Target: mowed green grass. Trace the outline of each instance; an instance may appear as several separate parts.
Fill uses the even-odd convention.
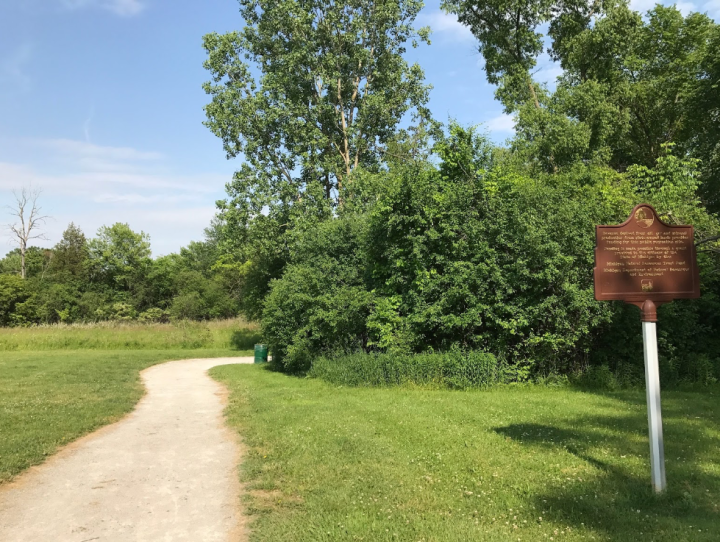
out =
[[[139,374],[141,370],[162,361],[181,359],[250,355],[251,353],[224,348],[196,350],[117,350],[111,351],[97,350],[14,352],[0,352],[0,485],[29,467],[41,462],[63,445],[102,426],[116,421],[132,409],[144,393]]]
[[[317,380],[285,376],[255,365],[215,367],[210,374],[230,387],[229,423],[243,436],[247,449],[240,472],[246,486],[253,541],[534,541],[720,541],[720,404],[717,390],[700,393],[664,392],[663,407],[669,492],[656,497],[650,488],[645,397],[642,391],[596,394],[564,388],[502,387],[487,391],[458,392],[403,389],[338,388]]]

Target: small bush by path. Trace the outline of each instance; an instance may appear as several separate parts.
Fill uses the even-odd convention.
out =
[[[3,352],[0,358],[0,485],[32,465],[40,463],[60,447],[104,425],[114,422],[131,410],[144,393],[138,372],[152,365],[164,361],[180,359],[238,356],[240,352],[227,349],[205,350],[131,350],[104,351],[96,350],[47,352]]]
[[[706,542],[720,540],[720,404],[716,387],[702,393],[664,392],[665,436],[669,492],[655,497],[650,488],[645,397],[642,391],[587,393],[572,389],[535,386],[503,386],[486,391],[437,391],[400,387],[380,389],[336,387],[319,380],[292,377],[253,366],[229,366],[214,368],[210,373],[232,389],[227,416],[248,447],[242,467],[252,521],[252,541],[426,541],[603,541]]]

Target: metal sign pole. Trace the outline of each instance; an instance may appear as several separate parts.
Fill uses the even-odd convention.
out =
[[[663,493],[666,488],[666,481],[660,395],[660,387],[656,327],[656,323],[652,321],[642,321],[645,368],[647,401],[651,465],[651,477],[652,485],[656,493]]]

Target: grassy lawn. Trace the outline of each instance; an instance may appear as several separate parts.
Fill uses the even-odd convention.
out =
[[[460,392],[396,389],[337,388],[317,380],[288,377],[257,366],[228,366],[212,369],[213,376],[231,387],[230,422],[243,436],[248,449],[242,468],[255,541],[476,541],[604,540],[609,541],[720,541],[720,404],[717,389],[703,393],[667,392],[662,396],[669,492],[657,498],[650,490],[645,397],[642,391],[596,394],[567,389],[505,387],[483,392]]]
[[[138,373],[143,369],[159,362],[178,359],[250,355],[250,352],[225,349],[181,350],[101,350],[0,352],[0,485],[25,469],[41,462],[61,446],[104,425],[115,421],[131,410],[144,393]]]

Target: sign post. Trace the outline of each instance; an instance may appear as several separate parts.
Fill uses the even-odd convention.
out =
[[[657,306],[675,299],[700,297],[699,272],[696,261],[693,225],[671,226],[661,221],[652,207],[643,203],[634,208],[629,218],[622,225],[596,226],[596,239],[594,281],[596,300],[621,300],[641,308],[651,462],[651,479],[654,490],[659,493],[664,491],[666,487],[662,425],[657,340],[656,336]]]

